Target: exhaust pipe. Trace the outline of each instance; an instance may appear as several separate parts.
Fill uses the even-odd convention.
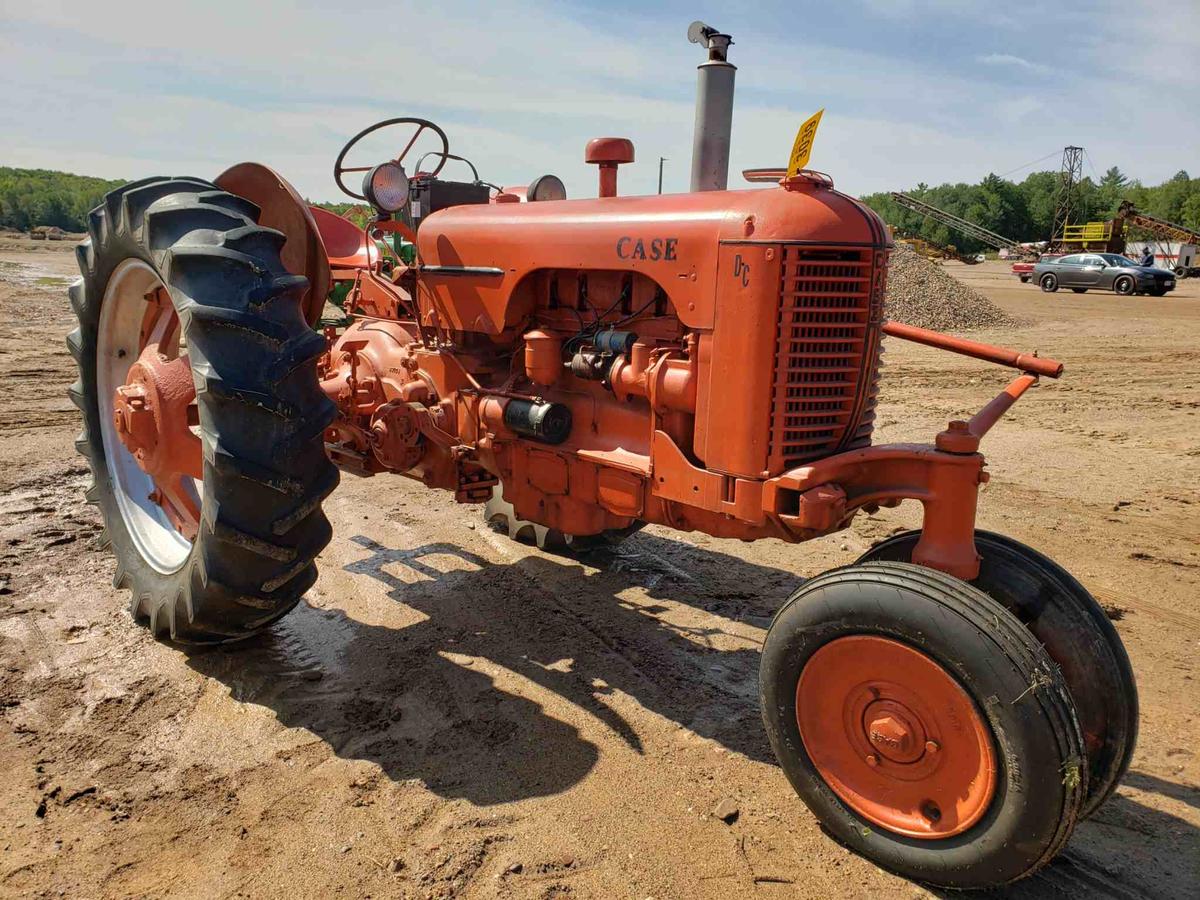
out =
[[[728,47],[733,43],[730,35],[722,33],[700,21],[695,21],[689,26],[688,37],[691,42],[702,45],[708,52],[708,60],[698,67],[697,93],[691,177],[691,192],[727,189],[733,106],[734,84],[736,67],[727,61]]]

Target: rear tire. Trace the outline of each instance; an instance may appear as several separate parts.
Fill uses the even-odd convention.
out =
[[[1114,281],[1113,288],[1114,292],[1120,295],[1127,296],[1135,293],[1136,284],[1134,279],[1130,276],[1124,275],[1119,277]]]
[[[215,643],[246,639],[286,614],[316,580],[315,557],[332,535],[319,504],[337,485],[338,474],[324,453],[323,433],[335,410],[318,386],[315,365],[325,340],[306,324],[300,304],[308,282],[285,271],[278,255],[286,237],[257,223],[258,207],[197,178],[152,178],[113,190],[89,216],[88,237],[76,249],[82,277],[68,291],[79,325],[66,340],[81,376],[68,393],[83,414],[83,430],[75,445],[88,462],[94,478],[86,498],[99,507],[117,564],[114,585],[131,589],[131,612],[155,633],[183,643]],[[179,320],[196,387],[203,461],[199,530],[181,562],[152,562],[140,549],[128,519],[128,494],[118,499],[104,438],[97,368],[127,354],[97,358],[101,311],[113,272],[130,261],[149,268],[167,290]],[[129,455],[126,449],[109,441],[109,453]]]
[[[1138,729],[1139,707],[1135,677],[1123,643],[1108,616],[1083,585],[1055,561],[1012,538],[984,531],[975,531],[975,543],[982,558],[979,578],[970,583],[1014,614],[1041,644],[1061,670],[1071,693],[1085,739],[1089,777],[1082,817],[1090,816],[1109,797],[1127,770],[1135,748]],[[881,542],[864,554],[857,564],[881,561],[909,562],[921,531],[908,531]]]
[[[1052,293],[1058,290],[1059,285],[1057,277],[1052,273],[1046,273],[1041,278],[1039,282],[1041,288],[1043,292]]]
[[[1019,277],[1019,281],[1024,284],[1029,282],[1030,278],[1030,276],[1017,276]]]
[[[943,573],[904,563],[876,563],[833,570],[806,582],[777,613],[763,645],[759,694],[768,737],[788,780],[815,815],[835,837],[870,860],[901,875],[947,888],[984,888],[1005,884],[1033,873],[1062,849],[1073,831],[1086,790],[1082,737],[1065,682],[1039,643],[1012,614],[978,590]],[[922,726],[911,731],[938,738],[931,744],[898,745],[903,753],[926,753],[903,772],[906,780],[888,776],[893,763],[884,735],[878,757],[868,753],[865,762],[876,769],[853,769],[863,757],[843,753],[839,763],[870,791],[874,772],[897,789],[880,788],[873,799],[886,808],[915,781],[935,795],[965,759],[968,772],[975,766],[977,723],[982,722],[992,750],[992,793],[965,830],[919,836],[883,826],[860,810],[840,773],[832,784],[826,777],[831,748],[864,722],[847,705],[839,717],[836,681],[828,690],[805,694],[801,676],[839,639],[863,636],[876,640],[880,648],[901,643],[926,668],[932,665],[969,697],[968,715],[955,714],[939,723],[939,703],[921,711],[919,686],[915,692]],[[868,652],[853,661],[845,683],[904,685],[911,675],[906,666],[879,665]],[[916,809],[936,827],[947,809],[953,825],[957,811],[951,794],[920,803]],[[834,700],[815,723],[797,699],[803,692],[807,702],[831,693]]]

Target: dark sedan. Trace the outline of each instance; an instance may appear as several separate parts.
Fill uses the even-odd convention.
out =
[[[1080,253],[1039,261],[1033,269],[1032,277],[1046,293],[1057,291],[1059,287],[1068,288],[1079,294],[1091,289],[1111,290],[1121,295],[1144,294],[1161,297],[1175,288],[1175,276],[1172,272],[1152,267],[1144,267],[1120,254],[1104,253]]]

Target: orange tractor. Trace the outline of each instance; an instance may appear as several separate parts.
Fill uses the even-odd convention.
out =
[[[92,213],[70,297],[80,324],[67,340],[81,373],[70,394],[84,415],[80,449],[96,477],[87,497],[100,507],[117,566],[115,583],[132,591],[132,614],[157,634],[188,645],[241,640],[264,630],[294,607],[317,578],[314,559],[332,536],[321,506],[344,469],[360,476],[399,474],[479,505],[506,529],[574,553],[616,541],[648,523],[725,538],[803,541],[845,529],[857,513],[916,499],[925,507],[922,529],[887,539],[857,562],[806,581],[776,614],[763,645],[760,692],[765,729],[782,768],[798,793],[835,838],[888,869],[938,886],[981,887],[1010,882],[1043,866],[1112,791],[1129,763],[1137,731],[1137,693],[1124,647],[1100,607],[1074,577],[1033,549],[975,528],[977,490],[987,479],[979,440],[1039,377],[1059,377],[1060,363],[886,321],[884,301],[891,238],[878,216],[817,173],[756,170],[749,177],[772,186],[726,191],[733,76],[728,36],[699,25],[691,34],[708,52],[701,70],[692,192],[665,196],[617,196],[617,168],[635,156],[629,140],[602,137],[588,144],[586,161],[599,167],[599,198],[570,200],[554,175],[515,190],[441,177],[452,155],[444,131],[424,119],[389,119],[358,134],[337,157],[335,181],[375,211],[366,229],[304,203],[283,178],[260,164],[239,164],[213,180],[150,177],[114,191]],[[928,444],[871,444],[883,335],[932,345],[1019,370],[1009,386],[971,418],[952,422]],[[395,156],[351,166],[361,139],[400,129]],[[343,318],[321,327],[328,297],[339,297]],[[433,138],[434,150],[414,165],[414,146]]]

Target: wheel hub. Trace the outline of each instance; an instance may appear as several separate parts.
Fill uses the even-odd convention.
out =
[[[878,700],[869,705],[865,719],[865,731],[868,741],[882,756],[895,763],[906,764],[916,762],[925,751],[924,729],[918,717],[900,703],[888,700]]]
[[[182,473],[194,478],[201,478],[202,456],[200,439],[190,430],[190,410],[195,398],[195,389],[190,366],[186,358],[169,359],[160,353],[157,343],[146,347],[131,368],[126,383],[118,387],[114,396],[114,424],[120,441],[133,455],[141,468],[153,477],[174,473]]]
[[[191,429],[199,423],[195,386],[190,361],[180,334],[180,323],[169,294],[149,268],[142,263],[126,264],[110,285],[111,295],[106,296],[100,355],[108,377],[106,390],[112,406],[106,413],[106,446],[128,519],[151,555],[162,549],[164,566],[173,564],[178,554],[178,542],[158,541],[152,521],[158,515],[161,524],[191,543],[199,528],[200,508],[197,482],[202,479],[203,455],[201,438]],[[121,449],[128,452],[127,462],[120,461]],[[151,513],[148,520],[139,510]]]
[[[946,838],[967,830],[983,816],[995,792],[996,760],[990,732],[971,699],[950,673],[928,656],[903,643],[869,634],[836,639],[815,652],[802,671],[796,690],[797,723],[804,746],[818,771],[840,799],[862,817],[881,827],[907,836],[929,839]]]

